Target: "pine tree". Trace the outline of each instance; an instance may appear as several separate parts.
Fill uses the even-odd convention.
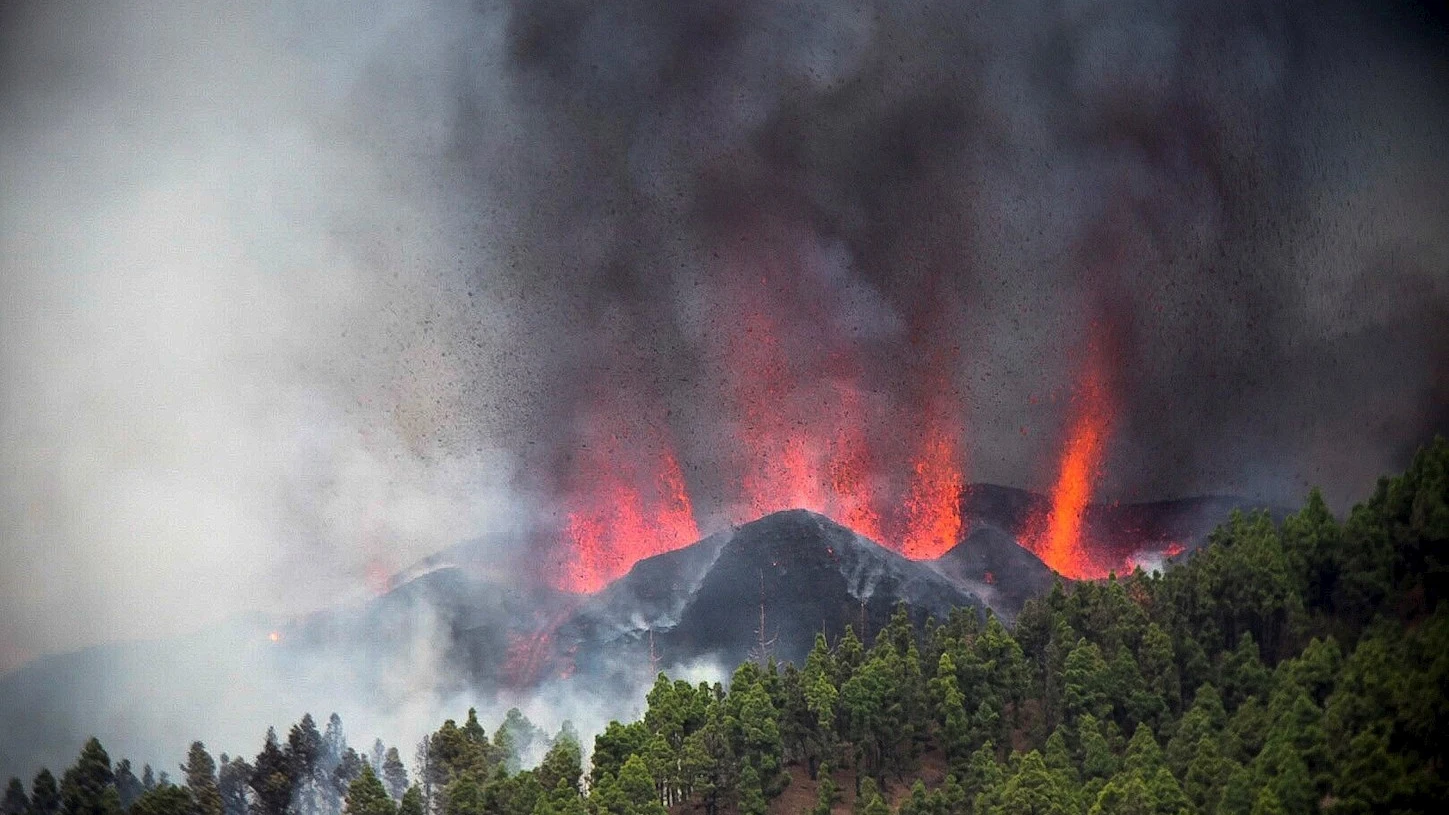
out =
[[[396,747],[390,747],[385,750],[381,763],[381,778],[390,796],[395,800],[400,800],[410,786],[406,768]]]
[[[1229,755],[1240,763],[1251,762],[1262,749],[1265,737],[1271,726],[1271,720],[1266,706],[1256,697],[1249,697],[1234,713],[1228,728],[1228,739],[1225,746],[1231,747]]]
[[[250,805],[248,792],[250,780],[255,770],[241,757],[229,758],[222,753],[219,768],[217,785],[223,808],[224,815],[249,815]]]
[[[1217,815],[1251,815],[1257,796],[1257,788],[1253,782],[1252,773],[1246,768],[1239,766],[1230,775],[1220,797],[1218,806],[1216,811]]]
[[[657,791],[644,762],[638,755],[630,757],[624,764],[619,773],[617,780],[617,787],[620,797],[626,804],[628,812],[634,815],[665,815],[666,811],[658,796]]]
[[[967,815],[970,809],[970,803],[964,789],[955,774],[948,774],[940,790],[940,812],[944,815]]]
[[[461,729],[461,734],[466,741],[474,745],[483,746],[489,743],[487,735],[478,718],[476,708],[470,707],[467,713],[467,718],[464,725]]]
[[[250,785],[256,796],[258,815],[287,815],[294,789],[293,764],[280,748],[275,730],[269,727],[262,751],[257,755],[250,781]]]
[[[309,713],[304,713],[302,719],[289,730],[285,753],[291,765],[291,777],[300,815],[317,815],[324,803],[322,799],[334,794],[327,789],[327,777],[323,767],[324,755],[326,747],[323,734],[317,728],[314,720]],[[341,795],[340,788],[335,794]]]
[[[393,801],[369,765],[365,761],[358,776],[349,786],[345,801],[347,815],[396,815],[396,809]]]
[[[767,803],[759,773],[752,764],[745,763],[741,770],[738,783],[737,808],[740,815],[764,815],[767,808]]]
[[[1263,787],[1259,793],[1251,811],[1251,815],[1285,815],[1285,810],[1273,790],[1268,787]]]
[[[63,812],[67,815],[117,815],[120,811],[119,796],[114,786],[114,776],[108,755],[98,740],[93,737],[86,742],[75,765],[66,771],[62,779],[60,790]]]
[[[1290,815],[1305,815],[1311,811],[1316,797],[1315,788],[1301,753],[1286,735],[1271,737],[1253,765],[1256,784],[1261,787],[1270,788],[1274,794],[1274,804]]]
[[[932,815],[934,799],[927,791],[923,782],[918,778],[914,783],[908,796],[900,805],[897,815]]]
[[[341,719],[338,713],[332,712],[321,737],[321,746],[316,768],[315,780],[325,791],[322,801],[330,815],[337,815],[341,811],[343,790],[339,792],[331,782],[348,747]]]
[[[1284,550],[1304,597],[1305,605],[1313,609],[1326,609],[1330,607],[1337,584],[1342,555],[1342,530],[1329,511],[1320,491],[1314,487],[1300,512],[1285,518],[1282,533]]]
[[[331,780],[329,796],[343,797],[350,788],[351,784],[360,777],[363,769],[369,765],[352,747],[347,747],[343,752],[341,760],[333,771]]]
[[[1119,762],[1103,735],[1100,724],[1096,718],[1089,714],[1085,714],[1078,719],[1078,742],[1081,753],[1081,767],[1085,778],[1108,779],[1118,771]]]
[[[1202,739],[1206,736],[1220,734],[1227,724],[1227,715],[1220,697],[1215,687],[1210,684],[1205,684],[1197,690],[1191,707],[1181,720],[1173,737],[1168,743],[1165,754],[1169,767],[1179,776],[1183,775],[1195,754]]]
[[[30,811],[32,815],[58,815],[61,811],[61,799],[56,781],[49,769],[42,768],[32,781],[30,800]]]
[[[994,789],[1003,781],[1003,771],[995,756],[994,744],[988,741],[975,751],[969,759],[966,773],[961,782],[969,800],[975,801],[978,796]]]
[[[1151,777],[1159,767],[1164,766],[1164,759],[1161,750],[1149,728],[1145,725],[1139,723],[1129,743],[1124,761],[1124,770],[1141,773],[1146,778]]]
[[[617,776],[630,756],[642,753],[647,745],[650,734],[643,722],[637,722],[626,725],[612,720],[601,734],[595,737],[590,777],[591,783],[597,784],[604,775]]]
[[[873,778],[867,777],[859,781],[860,787],[854,809],[854,815],[890,815],[890,810],[880,793],[877,785]]]
[[[840,688],[854,675],[854,671],[864,662],[864,647],[853,626],[847,626],[845,632],[836,648],[834,661],[836,673],[834,680],[835,687]]]
[[[819,767],[817,787],[817,801],[811,811],[811,815],[830,815],[834,806],[840,800],[840,791],[831,774],[831,768],[829,764],[823,764]]]
[[[145,791],[139,778],[134,774],[130,760],[124,758],[117,763],[114,771],[115,779],[115,785],[120,806],[124,810],[128,810]]]
[[[521,770],[521,758],[530,752],[534,743],[542,738],[543,734],[516,708],[512,708],[507,711],[504,721],[495,732],[495,742],[499,748],[497,759],[511,775]]]
[[[839,693],[831,677],[834,663],[824,658],[813,658],[817,667],[809,667],[801,680],[808,713],[814,720],[807,723],[805,729],[810,736],[809,743],[811,747],[807,758],[813,762],[828,761],[833,758],[838,748],[839,738],[836,725],[839,714]],[[817,636],[817,648],[824,640],[823,636]]]
[[[1089,815],[1155,815],[1158,811],[1157,801],[1139,773],[1125,772],[1114,777],[1101,789],[1089,811]]]
[[[164,782],[145,792],[135,803],[130,811],[130,815],[191,815],[194,805],[188,788]]]
[[[1234,708],[1251,696],[1262,698],[1266,696],[1272,677],[1260,658],[1258,646],[1251,632],[1244,632],[1233,651],[1224,653],[1221,671],[1224,688],[1223,696],[1227,705]]]
[[[1043,757],[1046,766],[1074,784],[1078,783],[1080,779],[1079,770],[1069,751],[1065,729],[1062,725],[1057,727],[1046,741]]]
[[[1033,815],[1077,815],[1080,805],[1069,781],[1048,769],[1040,754],[1033,750],[1024,757],[1016,774],[1006,781],[999,793],[999,808],[1004,813],[1029,813]]]
[[[446,815],[486,815],[482,801],[483,791],[482,784],[474,771],[464,771],[453,780],[443,789],[441,797],[443,801],[442,812]]]
[[[1144,632],[1141,648],[1138,655],[1142,676],[1148,690],[1163,699],[1168,710],[1175,713],[1181,706],[1181,686],[1176,657],[1171,638],[1156,622],[1150,622]]]
[[[1165,813],[1177,813],[1187,811],[1191,811],[1192,805],[1178,781],[1166,767],[1159,767],[1155,773],[1147,780],[1148,787],[1159,811]]]
[[[218,785],[215,762],[200,741],[191,743],[186,764],[181,767],[194,802],[196,815],[223,815],[223,804]]]
[[[582,760],[580,743],[567,722],[556,736],[537,769],[541,785],[547,790],[556,790],[560,784],[568,785],[577,795],[582,775]]]
[[[1184,790],[1199,812],[1211,813],[1216,810],[1224,788],[1239,765],[1230,759],[1222,756],[1218,746],[1218,740],[1214,734],[1205,734],[1200,739],[1197,750],[1187,769],[1184,781]]]
[[[1085,713],[1100,719],[1105,719],[1111,712],[1111,706],[1106,687],[1108,682],[1107,665],[1098,646],[1082,638],[1067,656],[1063,677],[1064,710],[1066,721],[1072,722]]]
[[[19,778],[11,778],[7,786],[3,800],[0,800],[0,815],[29,815],[30,807],[30,799],[26,792],[24,784]]]
[[[421,790],[416,784],[408,788],[404,793],[398,806],[397,815],[424,815],[423,795]]]

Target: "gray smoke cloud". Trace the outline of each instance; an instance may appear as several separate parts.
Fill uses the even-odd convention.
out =
[[[0,47],[0,671],[50,651],[200,630],[248,609],[294,614],[353,598],[369,581],[462,539],[485,536],[503,570],[530,571],[577,482],[569,475],[592,426],[673,437],[705,528],[721,521],[739,497],[742,363],[759,361],[757,317],[772,325],[786,387],[746,393],[776,403],[788,422],[810,414],[847,377],[860,385],[878,479],[897,479],[933,397],[960,425],[968,479],[1045,489],[1053,480],[1077,369],[1090,336],[1108,337],[1114,422],[1100,494],[1129,499],[1229,491],[1289,504],[1316,483],[1342,508],[1449,421],[1449,101],[1442,26],[1403,5],[1080,2],[528,2],[133,5],[47,2],[6,8]]]
[[[157,12],[139,5],[39,4],[5,20],[0,221],[3,251],[3,530],[6,566],[0,579],[0,668],[31,655],[112,639],[160,636],[203,626],[242,609],[310,610],[468,536],[510,533],[510,458],[499,450],[493,402],[506,384],[497,360],[515,330],[505,303],[469,298],[470,275],[490,254],[480,243],[491,227],[443,161],[455,106],[453,89],[431,75],[450,45],[446,19],[388,3],[348,10],[324,4],[299,13],[211,4]]]
[[[507,74],[531,140],[510,168],[527,200],[522,276],[536,286],[551,324],[570,326],[567,354],[547,354],[565,382],[639,358],[608,375],[630,387],[667,391],[673,424],[707,483],[737,433],[716,398],[730,388],[715,359],[723,338],[745,330],[732,290],[782,322],[795,389],[803,394],[833,375],[822,351],[845,348],[863,362],[867,390],[882,401],[886,443],[908,437],[923,408],[912,388],[930,373],[925,349],[959,349],[945,364],[969,459],[969,479],[1045,488],[1051,482],[1082,347],[1094,331],[1110,337],[1109,383],[1116,411],[1102,492],[1120,499],[1231,491],[1291,503],[1317,483],[1342,507],[1444,424],[1449,251],[1444,241],[1449,165],[1436,145],[1447,129],[1441,32],[1343,5],[1180,3],[621,3],[604,6],[559,1],[515,3],[507,25]],[[601,409],[595,392],[555,392],[549,421]],[[902,468],[901,450],[888,450],[877,466]]]

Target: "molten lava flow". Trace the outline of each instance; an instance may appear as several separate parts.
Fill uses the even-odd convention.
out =
[[[944,554],[957,544],[962,528],[960,501],[963,483],[957,437],[954,431],[934,422],[928,431],[921,451],[914,463],[910,492],[906,500],[906,526],[902,541],[902,554],[913,559],[934,559]]]
[[[565,676],[572,672],[574,666],[568,654],[555,654],[555,633],[570,617],[577,608],[577,603],[564,602],[551,610],[535,613],[532,628],[511,634],[502,667],[502,678],[509,687],[520,688],[532,684],[550,668]],[[569,660],[563,665],[552,664],[564,660]]]
[[[1099,471],[1109,431],[1111,409],[1095,346],[1091,350],[1074,402],[1074,414],[1067,443],[1062,455],[1058,477],[1050,495],[1050,509],[1026,537],[1026,544],[1047,566],[1065,577],[1076,579],[1105,577],[1109,569],[1090,556],[1083,539],[1083,521]]]

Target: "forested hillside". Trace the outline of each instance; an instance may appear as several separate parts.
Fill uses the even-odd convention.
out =
[[[1449,609],[1443,601],[1449,572],[1449,444],[1440,439],[1419,453],[1405,475],[1381,481],[1373,495],[1338,523],[1316,493],[1280,526],[1264,515],[1236,515],[1186,562],[1167,571],[1061,586],[1027,604],[1010,632],[997,619],[965,610],[918,630],[902,613],[880,631],[849,632],[836,643],[820,637],[804,665],[740,664],[727,688],[657,678],[641,720],[611,725],[595,739],[588,770],[571,730],[549,739],[515,712],[490,737],[471,712],[462,727],[449,720],[418,747],[411,785],[398,754],[378,746],[370,760],[306,718],[284,742],[272,735],[253,762],[223,757],[219,771],[200,743],[192,747],[181,784],[138,781],[126,762],[114,767],[94,740],[59,781],[44,771],[29,785],[13,780],[4,799],[4,815],[264,815],[354,812],[364,815],[507,815],[786,812],[951,815],[966,813],[1133,813],[1249,815],[1439,811],[1449,790],[1443,775],[1449,748]],[[541,754],[541,764],[524,770],[519,757]]]

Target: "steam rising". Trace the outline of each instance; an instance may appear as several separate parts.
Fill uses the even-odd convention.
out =
[[[968,479],[1046,489],[1054,480],[1081,351],[1095,331],[1110,340],[1112,424],[1101,492],[1128,499],[1230,491],[1286,503],[1318,483],[1340,507],[1449,420],[1449,102],[1441,32],[1406,16],[1322,4],[830,2],[520,0],[516,2],[141,6],[64,2],[9,9],[0,25],[0,634],[0,672],[44,652],[200,630],[248,609],[294,614],[354,597],[367,583],[465,538],[480,537],[503,572],[532,571],[570,498],[570,468],[590,426],[665,428],[676,441],[702,531],[713,531],[739,503],[738,427],[727,348],[760,313],[776,326],[791,388],[768,395],[801,414],[826,401],[843,368],[857,373],[881,480],[904,466],[904,432],[942,402],[960,428]],[[355,715],[405,747],[450,699],[428,697],[427,710]],[[217,700],[268,685],[215,687]]]

